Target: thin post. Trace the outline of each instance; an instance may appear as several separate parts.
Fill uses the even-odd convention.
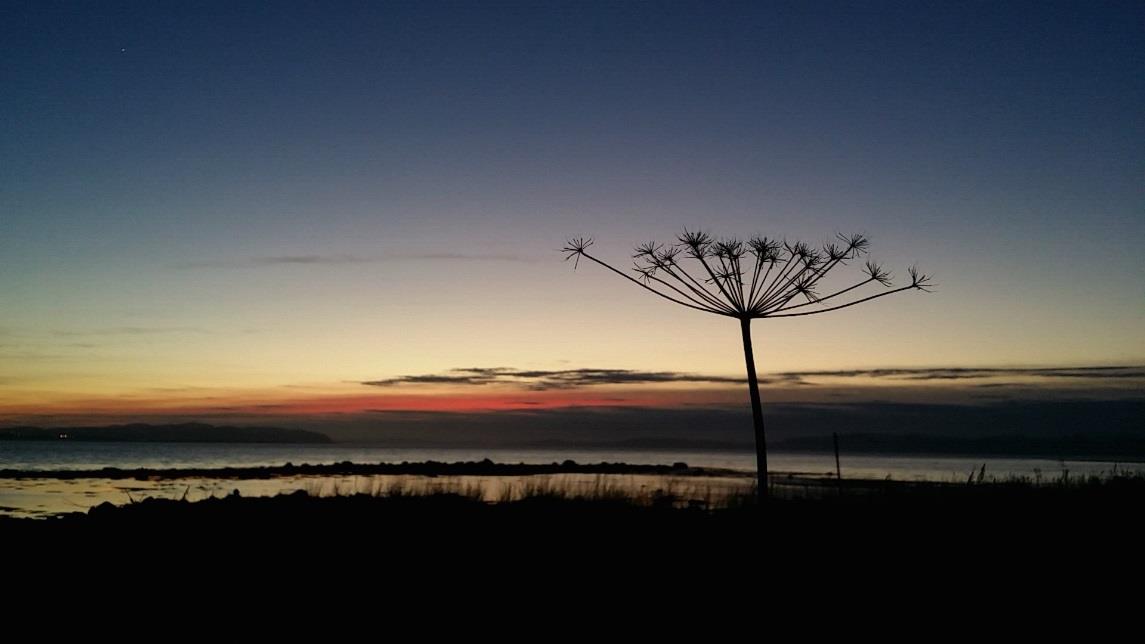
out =
[[[834,452],[836,467],[837,483],[841,490],[842,483],[839,451],[839,445],[837,432],[833,432],[833,438]]]
[[[751,318],[744,316],[741,320],[741,326],[749,391],[752,407],[754,434],[757,462],[757,497],[759,501],[767,500],[768,494],[767,457],[764,424],[762,413],[762,408],[754,359],[750,327]]]

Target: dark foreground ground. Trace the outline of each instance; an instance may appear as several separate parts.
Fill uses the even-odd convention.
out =
[[[989,559],[1048,566],[1104,561],[1108,565],[1138,565],[1144,541],[1138,522],[1145,507],[1145,477],[1120,477],[1065,484],[993,483],[966,485],[872,482],[851,482],[843,489],[822,485],[813,496],[777,489],[776,497],[758,506],[748,497],[732,499],[718,509],[682,504],[669,497],[633,499],[613,494],[598,498],[579,498],[550,491],[513,502],[487,503],[463,494],[315,497],[302,492],[265,498],[220,497],[193,503],[151,499],[123,506],[102,505],[87,512],[46,519],[0,519],[0,540],[7,552],[52,550],[58,557],[81,552],[111,556],[175,553],[185,556],[256,559],[283,553],[297,559],[353,554],[400,564],[440,562],[479,554],[495,566],[509,562],[608,559],[643,565],[681,561],[699,565],[825,565],[840,561],[945,567]]]
[[[650,628],[664,636],[741,637],[747,625],[787,623],[808,632],[831,628],[883,636],[896,630],[911,641],[930,641],[961,625],[967,637],[1000,629],[1023,642],[1030,624],[1050,625],[1069,619],[1092,626],[1117,615],[1134,615],[1142,569],[1144,478],[1110,478],[1065,484],[993,483],[954,485],[849,481],[845,489],[822,485],[813,493],[782,487],[762,506],[739,499],[722,508],[682,507],[671,498],[574,498],[551,491],[516,501],[489,504],[463,494],[314,497],[303,492],[267,498],[221,497],[198,502],[149,500],[50,519],[0,519],[0,554],[10,622],[19,624],[48,609],[40,628],[67,624],[79,609],[95,616],[75,625],[89,631],[93,623],[118,634],[121,624],[163,616],[160,625],[168,635],[203,627],[215,636],[237,623],[288,631],[309,620],[319,620],[325,642],[348,619],[389,632],[402,623],[438,634],[453,629],[517,629],[532,639],[557,640],[583,626],[585,638],[632,628],[627,636],[647,638]]]

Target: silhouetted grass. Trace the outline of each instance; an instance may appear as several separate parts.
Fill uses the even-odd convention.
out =
[[[635,485],[614,476],[597,474],[590,480],[557,476],[531,476],[503,483],[493,493],[489,487],[476,482],[449,478],[435,479],[402,478],[387,480],[312,482],[305,485],[305,492],[314,497],[329,497],[361,495],[376,498],[422,498],[434,496],[455,496],[486,504],[565,502],[628,506],[634,508],[664,508],[715,511],[736,511],[755,507],[758,503],[754,482],[740,486],[714,486],[704,480],[685,477],[663,477],[653,485]],[[882,503],[925,503],[942,504],[972,502],[988,506],[996,501],[1022,499],[1033,502],[1076,497],[1102,500],[1105,495],[1140,494],[1145,501],[1145,474],[1138,472],[1113,472],[1071,477],[1067,470],[1055,477],[1010,475],[1003,477],[988,476],[984,468],[977,468],[965,482],[906,481],[890,479],[844,479],[785,476],[773,476],[770,480],[769,498],[786,503],[824,503],[835,505]]]
[[[911,574],[940,565],[954,575],[981,569],[986,561],[1011,575],[1019,563],[1037,571],[1069,562],[1075,569],[1104,557],[1107,570],[1137,559],[1137,535],[1127,527],[1145,500],[1145,475],[1120,475],[1101,477],[1059,477],[1038,483],[1019,477],[970,484],[871,480],[863,481],[820,479],[817,486],[773,480],[772,496],[761,505],[748,485],[736,492],[708,496],[684,479],[634,490],[602,476],[591,480],[529,479],[493,499],[464,480],[444,481],[343,479],[316,493],[303,490],[271,497],[216,496],[205,500],[145,499],[117,507],[106,503],[86,512],[45,519],[0,519],[0,539],[11,552],[32,551],[118,553],[120,562],[159,562],[192,554],[201,559],[242,562],[266,552],[277,552],[276,562],[312,561],[323,571],[330,556],[341,557],[346,572],[372,561],[381,580],[397,565],[418,575],[427,566],[470,569],[470,574],[488,575],[507,563],[559,583],[607,564],[607,574],[622,576],[635,565],[704,579],[709,571],[788,571],[774,582],[806,574],[810,565],[832,571],[840,563],[865,569],[863,575],[884,575],[896,565]],[[140,547],[151,554],[140,559]]]
[[[510,479],[463,479],[440,477],[365,478],[316,480],[304,482],[302,489],[312,497],[332,497],[361,495],[374,498],[413,498],[440,495],[452,495],[486,503],[502,503],[554,501],[568,501],[621,504],[643,507],[698,507],[707,509],[720,507],[719,499],[741,495],[735,487],[715,488],[703,478],[662,477],[653,484],[637,484],[623,476],[597,474],[588,479],[558,475],[527,476]],[[751,485],[742,487],[749,492],[754,489]]]

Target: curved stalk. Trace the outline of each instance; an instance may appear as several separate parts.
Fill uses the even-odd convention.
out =
[[[845,304],[818,310],[798,313],[778,314],[770,314],[765,317],[769,318],[794,317],[812,315],[847,308],[851,306],[896,293],[912,289],[917,289],[918,287],[914,285],[909,285],[889,291],[871,296]]]

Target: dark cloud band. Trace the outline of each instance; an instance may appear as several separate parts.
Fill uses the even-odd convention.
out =
[[[500,367],[472,367],[455,369],[443,374],[412,375],[380,380],[366,381],[361,384],[380,387],[389,387],[407,384],[434,384],[477,385],[510,384],[536,391],[573,388],[598,385],[646,384],[665,383],[688,383],[741,384],[745,382],[742,378],[703,375],[679,372],[645,371],[614,369],[525,370]]]
[[[1100,366],[1021,368],[919,368],[785,372],[777,375],[787,378],[827,377],[842,378],[882,378],[902,380],[956,380],[1004,377],[1062,378],[1105,379],[1145,378],[1145,366],[1124,366],[1102,365]]]
[[[528,370],[504,367],[470,367],[453,369],[443,373],[399,376],[394,378],[365,381],[360,384],[378,387],[425,384],[473,386],[508,384],[535,391],[567,389],[599,385],[633,385],[675,383],[716,384],[743,384],[745,380],[739,377],[694,374],[685,372],[590,368],[558,370]],[[780,372],[760,379],[763,384],[797,385],[814,385],[817,378],[880,379],[902,382],[942,381],[964,381],[1003,378],[1039,379],[1080,379],[1088,381],[1122,381],[1130,379],[1145,379],[1145,366],[1085,366],[1079,367],[1006,368],[918,368]]]

